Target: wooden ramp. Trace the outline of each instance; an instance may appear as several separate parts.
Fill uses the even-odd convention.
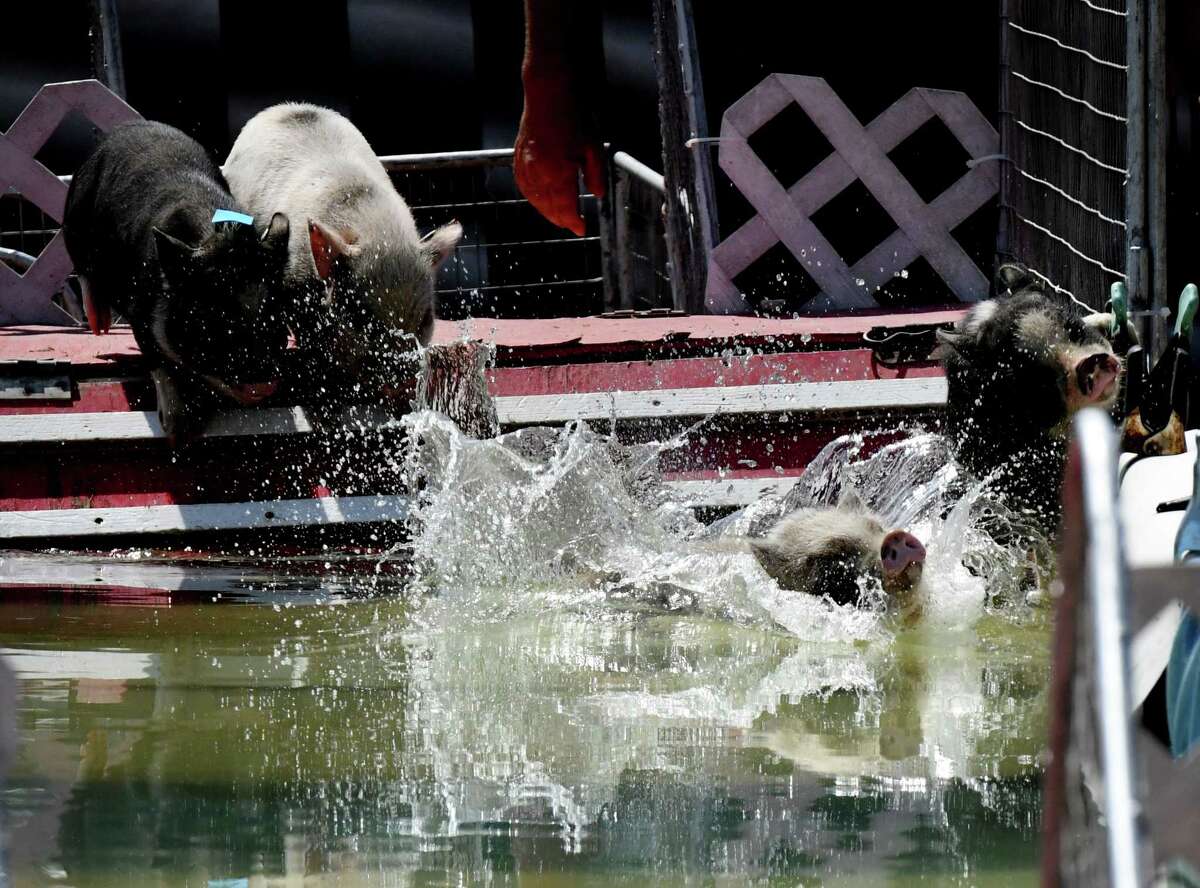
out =
[[[388,466],[387,450],[399,442],[400,420],[364,403],[323,425],[294,403],[266,403],[259,408],[230,410],[215,417],[200,440],[178,453],[169,448],[154,410],[153,393],[128,330],[97,337],[80,330],[48,327],[0,328],[0,446],[7,469],[0,478],[0,539],[11,545],[41,547],[66,541],[108,545],[145,537],[198,538],[236,531],[402,524],[407,508],[399,480]],[[495,345],[498,365],[487,372],[502,429],[584,421],[613,430],[622,440],[661,440],[703,419],[704,429],[689,446],[664,454],[660,467],[667,479],[697,507],[728,508],[787,488],[825,443],[846,431],[889,428],[904,421],[933,419],[945,399],[945,378],[927,355],[895,362],[863,337],[882,326],[922,330],[957,319],[959,310],[900,315],[864,315],[787,320],[717,317],[591,318],[526,321],[439,322],[435,344],[475,338]]]

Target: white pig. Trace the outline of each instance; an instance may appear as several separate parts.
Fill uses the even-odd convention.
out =
[[[389,385],[402,355],[431,338],[435,311],[434,280],[437,267],[451,255],[462,234],[462,226],[454,221],[421,238],[410,210],[362,134],[349,120],[332,110],[308,104],[282,103],[260,112],[243,127],[223,168],[235,197],[251,214],[283,212],[292,220],[286,281],[290,322],[301,347],[357,380],[372,379]]]

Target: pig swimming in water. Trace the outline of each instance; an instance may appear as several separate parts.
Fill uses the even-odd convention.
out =
[[[1086,314],[1065,298],[1045,292],[1039,280],[1023,266],[1013,263],[1000,267],[996,289],[1006,295],[976,304],[952,331],[940,333],[941,355],[948,382],[946,426],[960,463],[980,478],[995,472],[994,489],[1009,507],[1033,519],[1045,533],[1052,531],[1058,515],[1060,486],[1070,417],[1086,405],[1110,409],[1118,395],[1121,366],[1105,333],[1112,323],[1111,314]]]
[[[892,608],[913,615],[920,609],[913,596],[921,580],[926,554],[923,543],[905,530],[888,530],[878,517],[872,514],[852,490],[841,497],[836,508],[801,508],[782,518],[764,538],[749,540],[750,548],[762,567],[782,588],[828,597],[837,604],[860,604],[862,578],[877,578]]]
[[[291,323],[299,344],[316,364],[317,377],[334,368],[354,382],[368,382],[387,389],[405,369],[405,358],[431,338],[434,320],[434,276],[438,266],[451,255],[463,232],[457,221],[446,225],[421,238],[409,208],[362,134],[342,114],[309,104],[285,103],[261,111],[243,127],[224,166],[235,196],[254,213],[269,207],[286,212],[293,221],[286,278]]]
[[[114,308],[126,317],[152,372],[162,428],[174,441],[198,431],[214,405],[213,392],[242,404],[254,403],[274,391],[288,328],[273,301],[281,283],[287,258],[288,218],[269,209],[256,221],[242,213],[217,165],[197,142],[179,130],[161,123],[137,121],[112,128],[74,176],[66,201],[63,230],[66,247],[87,292],[89,320],[95,333],[106,332]]]

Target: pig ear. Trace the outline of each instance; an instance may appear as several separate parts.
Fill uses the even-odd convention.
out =
[[[451,256],[463,234],[463,229],[460,223],[454,221],[433,231],[423,239],[421,243],[423,249],[429,257],[432,267],[436,269]]]
[[[197,249],[156,227],[152,231],[160,264],[169,277],[173,277],[188,271]]]
[[[1019,263],[1003,263],[996,272],[996,288],[999,295],[1009,292],[1014,292],[1022,287],[1035,286],[1039,283],[1025,266]]]
[[[326,280],[332,272],[334,263],[341,257],[352,258],[360,254],[361,248],[354,243],[355,237],[342,234],[315,220],[309,220],[310,247],[318,275],[322,280]]]
[[[286,251],[290,232],[290,224],[287,216],[282,213],[275,213],[264,230],[260,239],[261,246],[268,252]]]
[[[778,577],[786,571],[787,563],[778,546],[771,539],[749,539],[749,548],[764,569],[773,577]]]
[[[843,487],[838,500],[837,507],[839,511],[858,513],[868,512],[866,505],[855,488],[848,484]]]
[[[774,579],[781,588],[793,590],[800,589],[804,581],[804,574],[810,562],[804,556],[789,555],[785,547],[770,538],[749,540],[749,548],[765,572]]]
[[[935,334],[936,340],[939,346],[943,351],[946,350],[956,351],[962,343],[965,335],[960,331],[952,329],[938,329]]]
[[[1112,312],[1095,312],[1086,316],[1082,320],[1083,325],[1097,333],[1111,343],[1119,331],[1113,332],[1116,321]],[[1125,327],[1125,332],[1134,345],[1141,344],[1133,324],[1127,319]]]

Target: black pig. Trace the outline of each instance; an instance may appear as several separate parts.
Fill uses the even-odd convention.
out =
[[[67,198],[63,230],[67,249],[84,284],[93,332],[105,332],[113,308],[125,316],[152,371],[163,430],[174,440],[195,434],[220,396],[242,404],[256,403],[275,389],[279,360],[287,343],[287,327],[273,302],[287,262],[288,218],[277,212],[260,232],[243,217],[218,166],[195,140],[175,128],[160,123],[140,121],[120,125],[107,134],[74,177]],[[233,221],[216,222],[218,210],[232,211]]]
[[[1056,520],[1067,430],[1071,416],[1087,405],[1110,409],[1118,394],[1121,364],[1104,332],[1111,324],[1110,314],[1088,314],[1064,297],[1045,292],[1039,280],[1020,264],[1006,264],[999,269],[997,287],[1000,297],[976,304],[952,331],[940,333],[940,351],[948,382],[946,428],[961,463],[979,477],[994,475],[994,488],[1008,506],[1031,517],[1044,532],[1052,532]]]

